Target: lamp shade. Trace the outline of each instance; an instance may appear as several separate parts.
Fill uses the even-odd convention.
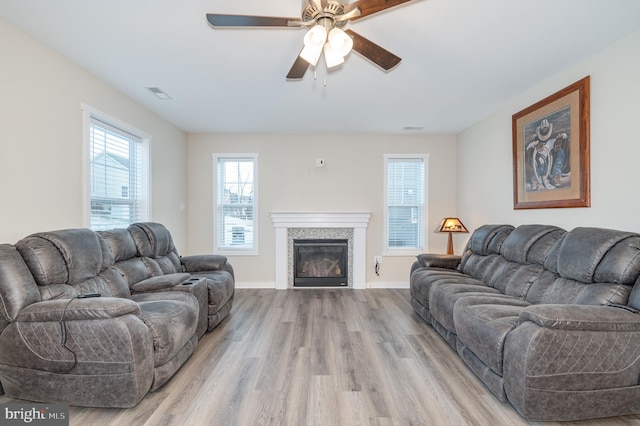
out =
[[[469,232],[462,222],[457,218],[453,217],[443,218],[434,231],[438,233],[447,232],[452,232],[467,233]]]

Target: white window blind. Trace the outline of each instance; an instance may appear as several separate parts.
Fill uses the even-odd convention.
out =
[[[425,174],[427,155],[396,156],[386,155],[385,160],[385,178],[386,184],[385,205],[385,251],[390,254],[404,250],[422,250],[425,245]]]
[[[257,202],[256,196],[257,192],[257,154],[219,155],[214,155],[217,172],[216,238],[218,251],[242,254],[255,254],[257,250],[257,224],[256,220]]]
[[[112,125],[93,116],[89,117],[89,146],[90,228],[94,230],[101,230],[127,227],[132,223],[149,220],[149,195],[148,172],[149,157],[147,140]]]

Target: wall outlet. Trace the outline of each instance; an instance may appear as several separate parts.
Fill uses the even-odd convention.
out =
[[[381,264],[382,264],[382,256],[375,256],[374,261],[374,263]]]

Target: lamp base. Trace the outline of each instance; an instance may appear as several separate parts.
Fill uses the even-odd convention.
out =
[[[452,232],[448,232],[448,238],[447,253],[448,255],[452,255],[454,254],[453,245],[453,241]]]

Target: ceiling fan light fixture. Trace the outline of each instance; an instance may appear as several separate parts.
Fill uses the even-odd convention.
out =
[[[324,47],[324,55],[325,61],[327,68],[332,68],[341,64],[344,62],[344,57],[337,50],[332,48],[328,42]]]
[[[310,64],[315,66],[317,63],[322,52],[323,47],[327,39],[327,31],[322,25],[315,25],[305,34],[304,41],[304,46],[299,56]]]
[[[299,55],[300,57],[311,65],[315,66],[317,63],[322,52],[322,47],[318,48],[314,46],[305,46]]]
[[[349,54],[353,46],[353,40],[345,32],[338,28],[333,28],[328,35],[328,40],[324,47],[325,63],[326,61],[327,68],[331,68],[341,64],[344,62],[344,58]]]
[[[353,45],[353,39],[348,35],[342,29],[338,28],[334,28],[329,32],[328,39],[328,45],[339,54],[344,57],[349,54],[352,49]]]

